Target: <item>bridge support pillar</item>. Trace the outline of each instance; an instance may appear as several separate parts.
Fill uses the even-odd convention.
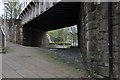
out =
[[[47,36],[46,37],[46,32],[44,31],[35,29],[31,27],[27,28],[28,27],[24,27],[23,30],[23,45],[26,46],[39,47],[47,47],[48,43]]]
[[[111,4],[112,10],[112,18],[109,16],[107,15],[111,13],[108,12],[108,3],[95,4],[93,3],[84,3],[80,6],[82,6],[81,10],[79,11],[83,13],[78,15],[80,15],[79,19],[82,19],[78,21],[78,38],[80,50],[83,58],[83,60],[86,66],[85,66],[87,71],[89,75],[99,77],[95,75],[100,75],[108,77],[110,77],[111,73],[114,78],[120,78],[120,64],[118,64],[118,62],[120,59],[120,57],[118,53],[120,52],[120,43],[119,41],[120,37],[119,32],[120,34],[120,24],[119,20],[120,14],[117,13],[120,13],[119,7],[120,9],[119,3],[114,4],[114,3]],[[110,40],[108,37],[108,36],[112,36],[112,56],[113,57],[111,62],[113,62],[113,66],[112,64],[111,67],[112,69],[109,68],[110,62],[109,58],[110,59],[111,57],[109,55],[109,44],[108,44]],[[108,31],[109,31],[108,26],[109,19],[112,19],[111,26],[112,28],[112,34],[110,35]]]

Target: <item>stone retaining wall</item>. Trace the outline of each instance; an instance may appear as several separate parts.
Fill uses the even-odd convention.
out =
[[[90,75],[95,76],[97,73],[97,75],[101,75],[107,77],[109,76],[109,58],[108,41],[108,3],[99,3],[101,4],[93,3],[82,3],[82,7],[81,8],[83,9],[80,14],[81,18],[80,22],[81,22],[78,26],[81,31],[81,33],[79,33],[81,40],[80,38],[80,43],[81,47],[80,47],[83,57],[86,67],[87,65],[86,69]],[[117,78],[120,76],[119,65],[120,67],[119,61],[118,63],[120,57],[118,53],[120,52],[120,34],[119,36],[120,30],[120,20],[119,22],[120,16],[120,3],[112,3],[112,13],[113,19],[112,17],[113,25],[112,23],[113,29],[113,54],[114,60],[113,58],[114,65],[113,63],[114,69],[114,77]]]

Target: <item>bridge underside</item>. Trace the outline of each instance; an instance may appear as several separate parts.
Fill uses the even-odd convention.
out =
[[[80,7],[80,3],[78,2],[60,2],[58,3],[40,15],[32,20],[26,24],[25,23],[23,30],[24,28],[23,34],[24,36],[23,45],[34,46],[42,46],[42,43],[44,46],[45,42],[44,44],[45,41],[46,43],[45,38],[46,40],[45,36],[45,32],[48,31],[62,28],[67,27],[74,25],[76,25],[78,21],[78,17],[80,10],[79,11]],[[44,42],[42,42],[43,40]]]
[[[75,3],[71,2],[60,2],[58,3],[54,6],[49,9],[37,17],[32,20],[26,24],[24,25],[27,26],[29,27],[27,28],[31,27],[46,31],[48,31],[61,28],[66,27],[67,27],[77,24],[78,16],[79,12],[80,4],[79,2],[73,2]]]

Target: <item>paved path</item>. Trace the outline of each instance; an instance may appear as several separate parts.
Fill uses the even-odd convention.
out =
[[[43,55],[48,54],[49,51],[41,48],[39,48],[33,47],[35,48],[30,47],[26,47],[19,45],[9,43],[7,48],[8,52],[5,54],[3,54],[2,59],[2,77],[5,78],[65,78],[69,77],[76,78],[83,77],[84,75],[83,73],[78,71],[71,67],[69,67],[65,65],[58,64],[44,57],[46,56]]]

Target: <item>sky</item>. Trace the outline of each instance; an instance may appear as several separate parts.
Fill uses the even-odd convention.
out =
[[[4,7],[3,2],[8,2],[10,0],[0,0],[0,17],[1,17],[3,13],[4,15]],[[18,0],[21,1],[25,1],[23,0]]]
[[[4,4],[3,6],[2,0],[0,0],[0,15],[1,17],[4,12],[3,8],[4,10]]]

